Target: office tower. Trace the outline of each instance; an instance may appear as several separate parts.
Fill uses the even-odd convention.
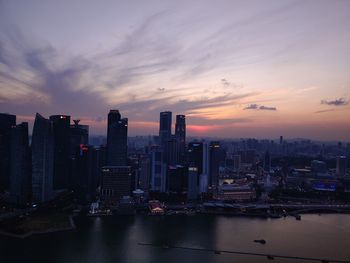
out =
[[[238,172],[241,170],[241,155],[237,154],[233,156],[234,168],[235,171]]]
[[[198,175],[201,174],[202,174],[203,168],[203,143],[201,142],[191,142],[188,144],[187,155],[187,161],[189,165],[189,166],[196,167]]]
[[[113,203],[118,201],[124,196],[129,196],[131,192],[130,185],[131,187],[131,168],[128,166],[106,166],[102,168],[102,176],[101,193],[101,197],[105,202],[109,202]]]
[[[167,188],[168,192],[173,193],[181,193],[186,187],[187,189],[186,174],[186,169],[184,166],[180,165],[171,165],[168,167],[167,180]]]
[[[179,157],[179,144],[177,139],[175,135],[171,135],[171,137],[166,140],[165,141],[163,145],[164,159],[163,161],[169,165],[174,165],[178,164],[180,160]]]
[[[70,116],[64,115],[54,115],[50,116],[50,120],[53,126],[54,144],[54,170],[53,185],[55,190],[59,190],[66,189],[70,187],[70,177],[69,179],[70,171],[69,169],[70,165]]]
[[[139,184],[139,188],[143,190],[146,193],[148,193],[150,188],[151,168],[151,162],[149,157],[147,156],[145,156],[140,159],[140,171]]]
[[[32,184],[33,202],[38,203],[47,202],[53,198],[53,178],[54,150],[53,129],[51,120],[46,119],[37,113],[35,118],[32,136],[31,148],[32,154]]]
[[[73,161],[72,178],[72,189],[74,190],[76,198],[81,201],[92,201],[94,195],[99,183],[99,172],[100,170],[98,166],[98,152],[93,146],[89,145],[82,145],[81,143],[79,152],[76,156]]]
[[[210,158],[210,147],[208,143],[207,142],[203,142],[203,147],[202,166],[202,172],[203,173],[199,174],[199,193],[205,193],[208,191],[208,187],[211,187],[211,184],[209,183],[210,179],[210,171],[211,167]]]
[[[121,115],[118,110],[110,110],[108,117],[107,141],[107,166],[123,166],[127,165],[127,150],[128,118],[121,118]]]
[[[188,145],[187,152],[188,174],[188,187],[187,198],[190,199],[195,199],[198,197],[200,184],[200,175],[202,175],[203,171],[203,143],[201,142],[190,142]],[[205,183],[205,178],[202,178],[202,185],[204,181]]]
[[[336,161],[336,175],[340,176],[344,176],[346,175],[347,165],[347,161],[345,156],[337,156]]]
[[[165,111],[167,112],[160,112],[160,120],[159,133],[160,143],[163,147],[164,146],[167,140],[171,138],[171,134],[172,118],[172,113],[169,111]]]
[[[178,155],[179,161],[182,165],[184,163],[186,154],[186,120],[185,115],[176,115],[175,132],[175,136],[178,142]]]
[[[70,125],[70,157],[74,157],[79,150],[80,145],[88,145],[89,141],[88,136],[89,138],[89,126],[87,125],[83,125],[79,124],[80,120],[73,120],[74,124]]]
[[[209,163],[210,171],[209,182],[210,186],[215,188],[218,185],[219,173],[220,162],[222,158],[222,154],[221,149],[220,142],[216,141],[212,141],[214,142],[210,142],[209,148],[210,152],[209,157],[210,155],[210,165]]]
[[[16,117],[17,116],[4,113],[0,113],[0,192],[5,190],[9,190],[10,166],[10,145],[11,131],[11,127],[16,125]]]
[[[14,126],[11,129],[10,151],[11,155],[10,158],[11,162],[10,169],[10,201],[15,204],[25,205],[30,199],[31,187],[31,178],[30,159],[30,155],[28,133],[28,123],[25,122]]]
[[[283,136],[280,136],[280,143],[282,146],[283,142]]]
[[[271,166],[271,162],[270,153],[267,151],[264,156],[264,171],[269,172],[270,172]]]
[[[197,167],[190,164],[188,168],[188,179],[187,198],[189,200],[194,200],[198,198],[199,190],[199,175],[198,171],[199,169]]]
[[[151,169],[151,189],[152,191],[165,192],[166,190],[166,164],[164,164],[163,157],[163,151],[161,147],[160,147],[155,146],[150,149]]]

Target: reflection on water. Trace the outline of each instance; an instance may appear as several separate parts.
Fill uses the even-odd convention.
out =
[[[180,262],[271,262],[266,258],[230,254],[174,249],[168,249],[145,246],[140,246],[138,242],[151,243],[162,245],[168,244],[177,246],[207,248],[221,250],[228,250],[307,257],[327,258],[346,260],[350,260],[350,215],[303,215],[300,222],[293,218],[279,219],[263,219],[196,215],[198,216],[178,216],[158,217],[140,216],[132,217],[126,216],[98,218],[88,218],[82,217],[76,219],[77,230],[72,231],[36,236],[23,240],[0,237],[0,262],[82,262],[86,263],[99,262],[165,262],[169,263]],[[253,242],[254,239],[266,239],[268,244],[264,245]],[[285,260],[275,259],[274,262],[297,262],[294,260]]]

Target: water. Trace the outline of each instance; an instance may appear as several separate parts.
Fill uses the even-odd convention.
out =
[[[96,218],[76,218],[77,229],[72,231],[39,235],[22,240],[4,237],[0,237],[0,262],[33,262],[38,263],[45,262],[85,263],[114,262],[149,263],[218,262],[313,262],[308,261],[285,259],[276,259],[272,261],[264,257],[237,255],[223,253],[217,254],[210,252],[175,249],[168,249],[139,245],[140,242],[215,249],[220,250],[230,250],[307,257],[325,258],[350,261],[350,215],[333,214],[335,215],[302,215],[302,220],[298,221],[293,218],[269,219],[198,215],[194,216],[171,216],[163,217],[139,216],[131,217],[127,216]],[[254,243],[253,239],[265,239],[267,244]]]

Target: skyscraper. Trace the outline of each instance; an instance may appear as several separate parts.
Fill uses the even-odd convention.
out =
[[[163,160],[163,151],[161,147],[156,146],[151,149],[150,148],[151,170],[151,190],[154,191],[165,192],[166,190],[166,165]]]
[[[347,160],[345,156],[337,156],[336,161],[336,175],[340,176],[344,176],[346,175],[347,165]]]
[[[0,113],[0,192],[9,189],[10,167],[10,145],[11,131],[11,127],[16,125],[16,117],[17,116],[4,113]]]
[[[131,191],[131,170],[129,166],[106,166],[102,168],[102,176],[101,195],[102,199],[107,202],[115,202],[119,201],[121,197],[130,195]]]
[[[186,120],[185,115],[176,115],[175,132],[175,136],[177,140],[178,144],[178,154],[180,163],[184,163],[185,159],[186,141]]]
[[[200,178],[201,176],[201,181],[203,185],[208,184],[207,175],[202,176],[203,170],[203,143],[201,142],[190,142],[188,145],[187,153],[188,173],[188,179],[187,198],[190,199],[196,199],[199,193],[200,183]]]
[[[209,163],[210,171],[210,177],[209,183],[211,187],[217,187],[218,183],[219,175],[219,168],[222,155],[220,143],[221,142],[215,141],[212,142],[211,141],[209,146],[210,152],[210,165]]]
[[[74,157],[79,149],[80,145],[88,145],[89,141],[88,139],[89,133],[89,126],[87,125],[83,125],[79,124],[80,120],[73,120],[74,124],[70,126],[70,157]]]
[[[189,166],[198,168],[197,169],[198,176],[200,174],[202,174],[203,168],[203,143],[201,142],[191,142],[188,144],[187,155],[187,161],[189,165]]]
[[[167,140],[171,138],[171,134],[172,118],[172,112],[168,111],[164,111],[166,112],[160,112],[160,121],[159,132],[160,142],[163,147],[167,141]]]
[[[108,117],[107,140],[107,166],[123,166],[127,165],[127,142],[128,122],[128,118],[122,118],[118,110],[110,110]]]
[[[53,178],[54,150],[53,129],[51,120],[46,119],[37,113],[35,119],[32,136],[31,150],[32,152],[32,185],[33,201],[38,203],[47,202],[53,198]]]
[[[50,116],[50,120],[53,126],[54,144],[54,170],[53,185],[55,190],[67,189],[70,185],[70,177],[69,179],[70,172],[69,168],[70,146],[70,116],[64,115],[54,115]]]
[[[10,185],[10,199],[12,203],[19,204],[25,204],[29,201],[31,190],[31,182],[30,159],[29,143],[28,134],[28,123],[24,122],[12,127],[11,132],[11,138],[10,142],[11,148]]]

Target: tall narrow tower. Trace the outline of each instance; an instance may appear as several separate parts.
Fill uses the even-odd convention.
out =
[[[171,138],[171,134],[172,118],[172,112],[168,111],[164,111],[166,112],[160,112],[160,119],[159,134],[160,142],[163,147],[168,140]]]
[[[112,166],[123,166],[127,165],[127,142],[128,122],[128,118],[121,118],[121,115],[118,110],[110,110],[108,117],[107,143],[107,165]]]
[[[185,115],[176,115],[175,134],[178,144],[179,157],[180,163],[183,163],[185,160],[186,140],[186,120]]]

